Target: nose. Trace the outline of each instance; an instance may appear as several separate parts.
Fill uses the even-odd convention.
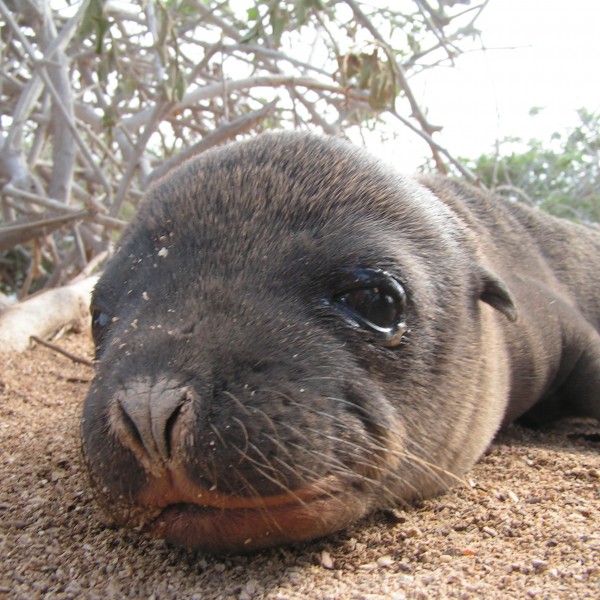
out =
[[[138,380],[130,384],[124,394],[118,399],[123,412],[122,418],[124,427],[117,428],[128,437],[135,447],[142,445],[145,451],[152,461],[156,463],[166,463],[171,457],[171,438],[174,425],[180,415],[182,407],[189,401],[190,393],[188,389],[168,380],[159,380],[153,383]]]

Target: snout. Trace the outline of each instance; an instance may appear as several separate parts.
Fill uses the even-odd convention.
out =
[[[370,506],[369,494],[365,493],[370,477],[353,469],[347,461],[331,453],[331,440],[339,438],[335,418],[324,424],[321,411],[295,408],[298,420],[290,419],[290,405],[294,402],[289,393],[276,394],[237,390],[222,392],[219,397],[202,398],[191,385],[165,376],[136,378],[114,390],[95,383],[87,397],[83,420],[83,449],[91,479],[103,507],[118,524],[136,527],[180,545],[210,552],[246,552],[269,546],[312,539],[341,529],[367,512]],[[319,402],[313,398],[309,404],[318,406]]]

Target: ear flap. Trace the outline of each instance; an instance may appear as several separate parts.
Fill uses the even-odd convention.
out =
[[[479,299],[499,311],[512,322],[516,321],[518,315],[514,300],[511,293],[503,282],[493,273],[482,267],[478,267],[480,288]]]

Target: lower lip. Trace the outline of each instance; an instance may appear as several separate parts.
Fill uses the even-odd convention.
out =
[[[166,507],[156,519],[145,528],[152,535],[163,538],[172,543],[196,550],[217,554],[246,553],[272,546],[304,541],[322,536],[342,528],[359,516],[335,497],[313,499],[305,503],[271,507],[241,508],[224,508],[206,507],[190,504],[174,504]]]

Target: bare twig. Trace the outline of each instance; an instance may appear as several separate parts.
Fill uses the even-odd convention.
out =
[[[201,153],[212,147],[220,144],[252,129],[259,122],[263,120],[268,116],[274,112],[277,102],[273,101],[258,110],[243,116],[230,123],[226,123],[194,145],[184,150],[172,158],[164,162],[153,170],[150,176],[150,180],[157,179],[176,166],[182,163],[193,156]]]
[[[421,126],[422,130],[425,135],[420,136],[427,141],[432,151],[433,157],[439,171],[445,173],[446,171],[444,164],[439,155],[439,149],[438,145],[429,143],[432,134],[441,130],[441,126],[434,126],[429,123],[420,107],[408,82],[405,71],[399,61],[393,61],[393,52],[390,46],[384,39],[362,11],[355,0],[345,0],[346,4],[351,8],[357,21],[364,26],[378,43],[385,49],[386,53],[391,60],[398,80],[399,86],[404,93],[410,105],[412,115],[418,122]],[[407,119],[402,119],[403,123],[407,123]],[[413,131],[417,132],[414,128]]]
[[[93,367],[94,365],[93,361],[91,361],[83,357],[78,356],[70,352],[51,342],[44,340],[37,336],[34,335],[29,338],[40,345],[41,345],[54,351],[68,358],[72,361],[76,363],[82,364],[89,367]]]
[[[324,81],[309,77],[297,76],[286,74],[274,74],[250,77],[236,80],[227,80],[226,87],[228,94],[236,92],[246,92],[255,88],[276,88],[289,86],[331,92],[349,100],[355,100],[361,102],[368,103],[368,93],[354,89],[347,89],[335,83]],[[173,106],[173,111],[181,111],[188,107],[196,105],[202,101],[220,97],[223,92],[223,83],[218,83],[200,87],[186,94],[184,98]],[[123,125],[131,130],[136,129],[147,122],[152,113],[153,108],[148,108],[122,121]]]
[[[400,125],[427,141],[440,170],[448,163],[469,174],[435,139],[438,128],[430,123],[410,87],[410,76],[436,63],[438,56],[461,53],[460,42],[473,32],[473,22],[488,0],[474,0],[437,6],[427,0],[412,0],[378,11],[357,0],[346,0],[355,17],[345,23],[327,3],[305,3],[301,37],[295,8],[281,35],[274,34],[271,18],[260,5],[254,21],[242,6],[220,0],[193,1],[194,12],[178,10],[180,4],[153,0],[123,0],[118,3],[58,0],[0,1],[3,41],[0,61],[0,252],[19,244],[19,261],[28,257],[30,265],[14,267],[28,273],[32,289],[54,285],[94,269],[112,252],[114,232],[126,224],[116,215],[132,216],[149,183],[191,156],[243,134],[279,127],[316,128],[327,133],[341,134],[352,124],[371,131],[380,111],[394,114]],[[368,88],[340,71],[338,59],[362,53],[366,39],[385,52],[393,81],[388,107],[374,101]],[[395,48],[384,33],[389,23],[414,23],[415,48]],[[394,102],[401,90],[407,103]],[[24,274],[14,275],[10,281],[24,281]],[[37,260],[47,269],[38,276]],[[298,52],[298,39],[306,51]]]
[[[53,231],[67,224],[81,219],[89,215],[88,211],[79,211],[73,214],[58,217],[54,217],[25,222],[21,222],[6,226],[0,226],[0,252],[3,252],[18,244],[22,244],[38,237],[44,237],[48,235]]]
[[[422,138],[427,142],[429,146],[436,149],[436,151],[446,156],[450,163],[454,165],[465,178],[473,182],[477,181],[477,176],[471,172],[468,168],[450,154],[447,149],[446,149],[435,141],[431,136],[424,131],[418,128],[406,118],[396,112],[391,113],[408,128],[415,132],[418,136]]]
[[[171,103],[162,102],[153,107],[152,117],[146,125],[138,143],[135,148],[134,155],[131,157],[116,194],[110,212],[111,217],[117,217],[128,190],[134,172],[151,136],[155,131],[160,122],[162,116],[170,109]]]

